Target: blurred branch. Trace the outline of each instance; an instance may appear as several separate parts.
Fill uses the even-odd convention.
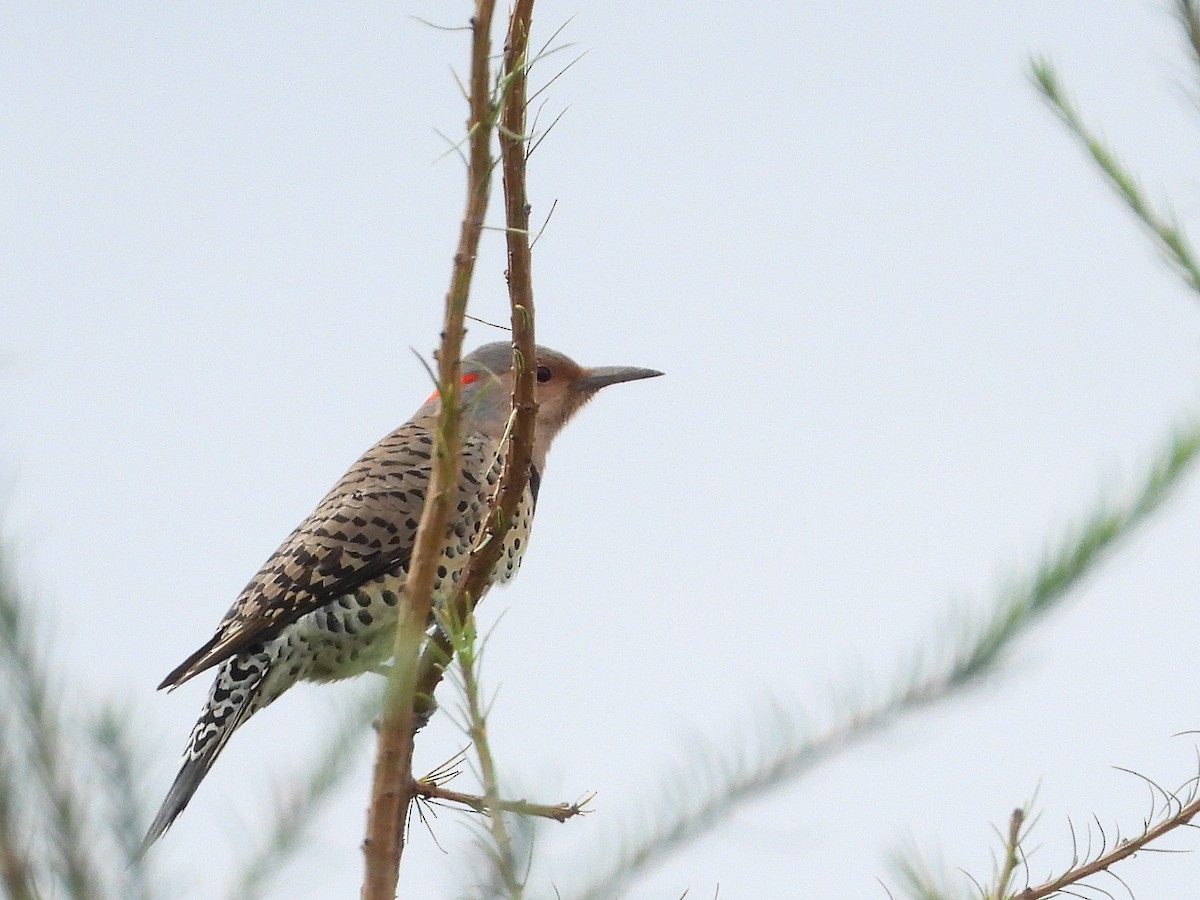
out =
[[[20,733],[6,735],[7,762],[21,772],[32,771],[34,786],[42,797],[29,799],[31,814],[37,822],[32,832],[46,834],[53,855],[46,861],[47,875],[61,884],[64,895],[72,900],[98,900],[98,879],[87,852],[94,846],[86,837],[83,825],[85,818],[77,783],[67,763],[67,745],[61,734],[61,721],[53,703],[47,663],[39,652],[26,615],[5,566],[0,559],[0,665],[5,673],[2,682],[12,694],[3,700],[12,707],[10,721]],[[3,852],[28,861],[16,846],[8,846]],[[25,758],[14,754],[19,745],[24,745]],[[16,784],[15,778],[9,776],[8,787]]]
[[[366,692],[352,707],[311,763],[299,774],[292,778],[284,795],[262,804],[260,808],[271,810],[272,817],[262,841],[240,865],[228,894],[229,900],[248,900],[265,895],[268,884],[279,870],[295,857],[316,818],[318,809],[355,769],[348,762],[362,742],[371,722],[378,715],[381,704],[380,691],[373,689]]]
[[[890,864],[902,882],[905,893],[912,900],[985,900],[985,891],[981,885],[974,885],[975,889],[968,893],[961,889],[949,886],[946,882],[945,866],[940,864],[936,868],[924,859],[917,848],[911,848],[900,854],[894,855]],[[895,895],[884,884],[889,900],[895,900]]]
[[[1121,164],[1112,150],[1086,126],[1077,110],[1065,94],[1053,65],[1047,59],[1034,59],[1030,71],[1033,82],[1071,133],[1082,142],[1110,183],[1149,231],[1162,253],[1193,291],[1200,292],[1200,266],[1179,222],[1172,211],[1159,212],[1145,196],[1135,177]],[[1195,21],[1191,2],[1183,2],[1182,6],[1189,25]]]
[[[1189,47],[1193,57],[1193,62],[1200,68],[1200,11],[1192,0],[1177,0],[1177,11],[1186,36]]]
[[[966,629],[943,656],[947,660],[930,673],[903,675],[893,681],[904,685],[881,701],[843,717],[841,721],[817,735],[806,734],[793,712],[775,710],[769,746],[752,760],[717,749],[696,756],[706,768],[677,776],[673,783],[680,786],[650,806],[658,818],[642,835],[620,847],[617,858],[608,864],[582,867],[596,873],[581,890],[565,895],[575,898],[610,898],[628,880],[679,847],[696,839],[750,800],[802,777],[822,762],[864,741],[904,716],[956,696],[996,670],[1004,651],[1045,613],[1061,603],[1086,575],[1090,574],[1120,540],[1131,534],[1177,487],[1200,450],[1200,420],[1192,419],[1175,432],[1148,470],[1137,492],[1123,504],[1104,504],[1086,516],[1082,525],[1051,549],[1033,573],[998,598],[980,624]],[[927,651],[917,650],[912,659],[927,659]]]
[[[4,896],[10,900],[35,900],[37,895],[34,889],[33,877],[27,847],[18,837],[17,815],[14,779],[14,769],[10,755],[5,747],[0,746],[0,883],[4,890]]]
[[[103,774],[101,782],[107,795],[108,829],[116,845],[120,866],[118,895],[125,900],[152,900],[154,892],[151,888],[146,856],[142,851],[144,826],[149,810],[138,774],[142,769],[142,762],[135,747],[129,723],[132,712],[107,704],[102,707],[92,723],[91,737],[96,749],[96,761]]]

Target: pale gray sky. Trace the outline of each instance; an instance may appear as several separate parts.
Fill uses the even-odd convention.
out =
[[[1197,83],[1165,1],[972,3],[665,3],[575,5],[543,0],[535,11],[542,40],[561,24],[574,48],[539,65],[535,82],[584,49],[589,54],[549,90],[545,120],[570,109],[530,162],[535,218],[559,206],[534,256],[539,340],[588,363],[659,367],[669,377],[612,389],[584,411],[554,448],[522,577],[486,602],[486,683],[501,690],[490,725],[509,783],[548,802],[597,791],[594,815],[547,832],[543,878],[563,879],[701,736],[731,746],[750,709],[768,693],[820,708],[846,680],[877,684],[958,606],[979,606],[1105,490],[1116,497],[1196,397],[1200,312],[1026,81],[1028,55],[1050,53],[1085,112],[1159,196],[1171,196],[1184,220],[1196,219]],[[0,400],[9,521],[66,678],[135,703],[155,759],[145,778],[156,798],[166,789],[207,684],[156,696],[159,679],[206,638],[247,578],[352,460],[428,395],[427,376],[409,350],[434,347],[463,191],[461,168],[433,129],[459,136],[466,115],[448,66],[464,69],[466,38],[412,21],[465,22],[468,4],[421,3],[11,3],[0,6],[0,294],[6,298]],[[1197,479],[1013,654],[1001,680],[950,705],[906,721],[789,789],[755,804],[627,890],[626,898],[743,897],[882,897],[887,853],[909,841],[986,876],[997,822],[1039,789],[1038,874],[1061,868],[1071,853],[1067,818],[1135,826],[1149,803],[1145,786],[1111,766],[1128,766],[1173,786],[1193,774],[1193,739],[1171,735],[1200,725],[1195,675]],[[185,897],[215,898],[272,792],[316,748],[345,689],[294,690],[241,731],[157,853]],[[355,774],[318,825],[312,852],[280,878],[273,897],[356,897],[368,769],[366,743]],[[465,816],[443,813],[436,827],[445,854],[419,829],[404,861],[404,896],[453,897],[469,832]],[[1142,857],[1119,872],[1141,897],[1193,898],[1200,855]],[[501,240],[490,232],[477,274],[474,312],[504,317]],[[444,715],[422,736],[417,764],[432,767],[462,742]],[[470,346],[497,336],[476,325]]]

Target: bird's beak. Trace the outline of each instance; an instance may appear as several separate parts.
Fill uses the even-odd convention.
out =
[[[660,371],[650,369],[631,367],[610,366],[586,369],[583,374],[575,381],[574,389],[587,393],[594,392],[600,389],[614,384],[656,377],[663,375]]]

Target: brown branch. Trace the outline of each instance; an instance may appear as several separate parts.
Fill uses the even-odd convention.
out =
[[[516,0],[506,41],[502,79],[504,94],[499,127],[507,228],[508,272],[514,354],[513,424],[504,456],[503,469],[484,524],[447,613],[455,622],[466,623],[491,581],[491,573],[503,550],[503,541],[519,501],[528,484],[536,410],[535,391],[536,349],[529,241],[529,209],[525,188],[526,138],[525,134],[526,54],[533,0]],[[433,709],[432,696],[454,651],[446,631],[439,629],[422,655],[417,688],[417,714],[426,715]]]
[[[516,0],[510,19],[503,62],[504,93],[499,130],[507,231],[508,271],[514,356],[513,421],[497,491],[492,503],[485,542],[478,557],[468,562],[467,580],[477,571],[487,582],[503,549],[503,540],[529,482],[537,406],[534,395],[536,360],[529,238],[529,206],[526,196],[526,74],[528,41],[533,0]],[[511,897],[521,896],[520,883],[512,861],[511,842],[502,817],[503,807],[484,718],[479,713],[478,696],[468,697],[469,708],[477,714],[472,717],[470,736],[475,748],[493,836],[501,861],[500,869]],[[462,594],[474,608],[486,588],[481,587]],[[464,676],[464,687],[477,691],[476,679]],[[461,615],[457,621],[467,623],[467,616]]]
[[[571,818],[585,814],[585,807],[590,800],[590,796],[579,802],[571,804],[564,803],[549,805],[531,803],[523,800],[512,801],[504,800],[499,801],[498,806],[501,811],[522,815],[549,819],[559,822],[564,822]],[[429,781],[417,781],[416,786],[417,796],[429,800],[437,800],[460,804],[480,813],[489,814],[492,807],[488,798],[451,790]]]
[[[1105,852],[1093,860],[1075,867],[1057,878],[1034,887],[1026,888],[1013,896],[1013,900],[1040,900],[1051,897],[1068,886],[1105,871],[1115,864],[1135,854],[1174,829],[1188,824],[1200,811],[1200,796],[1196,796],[1174,813],[1136,838],[1119,841],[1111,851]]]
[[[406,584],[407,613],[398,624],[393,667],[380,726],[366,841],[363,846],[366,866],[362,900],[393,900],[395,893],[408,807],[419,788],[411,773],[414,724],[432,709],[432,696],[453,649],[440,630],[416,661],[432,602],[433,570],[449,516],[450,490],[456,478],[459,452],[459,375],[466,302],[487,204],[492,162],[489,149],[491,133],[497,122],[488,91],[489,39],[493,2],[477,0],[473,29],[468,197],[446,308],[439,359],[439,390],[443,399],[434,466]],[[447,615],[465,623],[487,587],[517,505],[528,484],[536,409],[534,393],[536,362],[525,175],[526,58],[532,0],[518,0],[514,8],[505,47],[499,127],[505,191],[514,356],[513,422],[497,489]]]
[[[432,603],[434,572],[447,526],[460,457],[459,424],[460,373],[465,311],[489,196],[492,162],[490,144],[495,117],[490,94],[490,35],[494,0],[478,0],[472,21],[471,92],[468,124],[469,148],[466,204],[445,307],[439,362],[439,390],[442,400],[432,475],[417,533],[405,591],[406,603],[397,626],[394,665],[389,680],[380,724],[366,836],[363,846],[365,865],[362,900],[394,900],[404,839],[404,825],[416,786],[411,774],[417,661]]]

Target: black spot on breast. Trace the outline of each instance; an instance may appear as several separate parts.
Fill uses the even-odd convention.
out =
[[[373,623],[373,618],[367,610],[360,610],[357,615],[358,620],[365,626],[369,626]]]

